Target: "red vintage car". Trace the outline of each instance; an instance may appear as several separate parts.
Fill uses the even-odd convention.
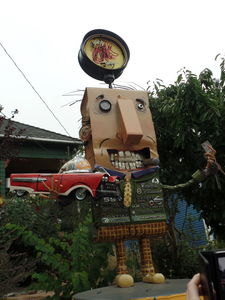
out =
[[[117,193],[118,180],[116,176],[111,176],[106,172],[96,172],[80,171],[78,172],[69,172],[52,174],[38,173],[26,173],[10,174],[9,189],[11,192],[15,192],[17,196],[21,196],[25,193],[29,193],[31,195],[42,195],[51,196],[63,199],[67,198],[82,201],[90,194],[95,199],[97,192],[98,195],[105,194],[103,195]]]

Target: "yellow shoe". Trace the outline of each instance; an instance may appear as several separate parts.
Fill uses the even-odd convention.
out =
[[[130,287],[134,285],[134,280],[132,276],[128,274],[120,274],[116,276],[115,281],[115,282],[117,286],[122,288],[126,288]]]
[[[160,283],[158,284],[162,283],[161,284],[165,282],[165,278],[163,274],[161,273],[156,273],[154,274],[148,274],[143,277],[143,282],[150,283]]]

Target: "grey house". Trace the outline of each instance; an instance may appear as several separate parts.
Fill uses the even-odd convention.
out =
[[[78,149],[82,146],[82,142],[78,139],[36,127],[14,121],[10,121],[14,129],[13,134],[15,134],[21,130],[22,130],[22,134],[16,139],[15,146],[18,148],[14,157],[6,161],[0,160],[0,195],[5,196],[6,180],[10,175],[12,173],[22,173],[45,172],[51,172],[49,173],[57,172],[64,162],[70,159],[74,156]],[[8,120],[2,120],[0,127],[0,141],[3,139]]]

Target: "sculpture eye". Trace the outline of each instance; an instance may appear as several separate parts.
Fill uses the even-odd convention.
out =
[[[137,107],[139,110],[143,110],[144,109],[144,105],[141,103],[139,103],[138,102]]]
[[[109,100],[103,100],[99,103],[99,107],[101,111],[105,112],[109,112],[111,109],[112,104],[111,103]]]
[[[146,104],[145,100],[141,99],[137,98],[139,99],[136,99],[136,108],[139,112],[140,111],[144,112],[146,108]]]

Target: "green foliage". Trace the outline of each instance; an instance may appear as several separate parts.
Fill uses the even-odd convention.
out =
[[[24,136],[23,138],[21,138],[24,134],[24,130],[21,130],[17,128],[15,128],[12,119],[15,117],[13,116],[19,112],[16,108],[12,113],[11,118],[7,118],[3,112],[3,107],[0,103],[0,124],[1,132],[3,132],[3,136],[1,136],[0,143],[0,160],[6,161],[9,159],[15,158],[19,151],[19,148],[24,140]]]
[[[199,260],[198,255],[199,249],[190,247],[189,241],[181,240],[176,244],[176,252],[168,241],[162,240],[158,240],[153,243],[153,251],[154,262],[156,266],[157,270],[164,274],[166,278],[191,278],[195,274],[199,272]]]
[[[220,79],[213,78],[212,72],[208,69],[203,70],[199,76],[192,74],[189,70],[183,69],[179,75],[175,83],[166,87],[160,82],[155,83],[154,89],[149,92],[150,98],[150,104],[157,137],[158,147],[161,165],[161,179],[163,183],[173,185],[179,183],[185,182],[190,179],[190,175],[199,168],[203,168],[206,164],[201,146],[202,141],[209,140],[213,146],[217,151],[217,160],[223,168],[225,164],[224,148],[225,144],[224,132],[225,122],[225,86],[224,81],[225,75],[224,62],[224,58],[220,56],[221,60],[221,74]],[[201,213],[206,222],[212,229],[218,238],[224,239],[225,221],[225,214],[221,213],[225,210],[225,203],[224,199],[225,189],[225,177],[219,171],[217,178],[220,184],[217,184],[217,180],[214,176],[202,184],[201,188],[191,189],[182,193],[182,197],[184,197],[188,203],[192,203]]]
[[[57,237],[51,237],[47,239],[42,239],[32,232],[21,226],[13,224],[7,224],[6,227],[8,230],[13,231],[15,236],[20,239],[24,245],[34,248],[36,255],[43,265],[42,272],[33,274],[33,278],[35,281],[31,288],[46,290],[47,291],[54,291],[54,296],[50,297],[53,299],[71,299],[72,294],[92,288],[96,288],[102,281],[103,270],[107,267],[107,256],[110,249],[110,245],[93,244],[91,239],[89,227],[91,220],[92,219],[88,216],[84,222],[72,233],[60,232]]]
[[[59,207],[54,200],[39,199],[37,198],[33,199],[29,197],[17,198],[16,196],[11,198],[5,199],[5,204],[0,210],[0,225],[2,226],[7,223],[11,223],[23,226],[27,229],[32,231],[38,235],[44,238],[50,235],[55,235],[60,228],[59,219]],[[46,227],[48,229],[46,232]]]
[[[8,223],[13,223],[31,230],[40,236],[45,237],[49,234],[56,234],[58,225],[53,221],[48,209],[47,208],[47,203],[36,202],[32,199],[26,198],[19,198],[11,197],[13,198],[6,199],[4,204],[0,209],[0,239],[1,243],[0,250],[0,289],[2,293],[15,290],[26,281],[29,282],[29,279],[34,271],[37,268],[39,260],[33,255],[33,249],[22,244],[20,240],[11,234],[4,226]],[[40,206],[44,209],[40,211]],[[45,230],[47,226],[48,231]]]
[[[130,246],[126,247],[126,258],[127,256],[126,265],[127,265],[129,274],[133,277],[135,282],[142,281],[142,278],[143,276],[141,272],[141,264],[140,249],[139,242],[136,240],[131,240],[128,245]]]
[[[13,253],[22,253],[26,254],[27,262],[27,266],[31,266],[32,261],[37,263],[23,273],[25,277],[20,276],[20,280],[32,275],[36,271],[32,281],[36,281],[34,288],[49,290],[54,290],[56,299],[60,293],[65,299],[69,299],[69,294],[83,290],[107,285],[111,283],[115,274],[107,269],[107,256],[111,248],[111,244],[92,244],[90,229],[91,218],[87,217],[89,204],[80,207],[75,201],[67,206],[62,206],[53,200],[45,199],[17,198],[13,197],[6,200],[5,204],[0,210],[0,239],[6,245],[10,245],[1,251],[8,259],[6,269],[18,268],[17,261],[11,259]],[[83,217],[83,223],[78,223]],[[15,286],[19,283],[19,276]],[[13,232],[13,237],[9,232]]]
[[[25,280],[31,275],[34,269],[36,262],[35,258],[29,258],[26,251],[20,249],[16,249],[13,247],[15,240],[12,235],[10,231],[8,232],[5,231],[4,228],[0,228],[0,235],[1,239],[0,248],[0,296],[3,296],[4,294],[14,290],[16,288]]]

